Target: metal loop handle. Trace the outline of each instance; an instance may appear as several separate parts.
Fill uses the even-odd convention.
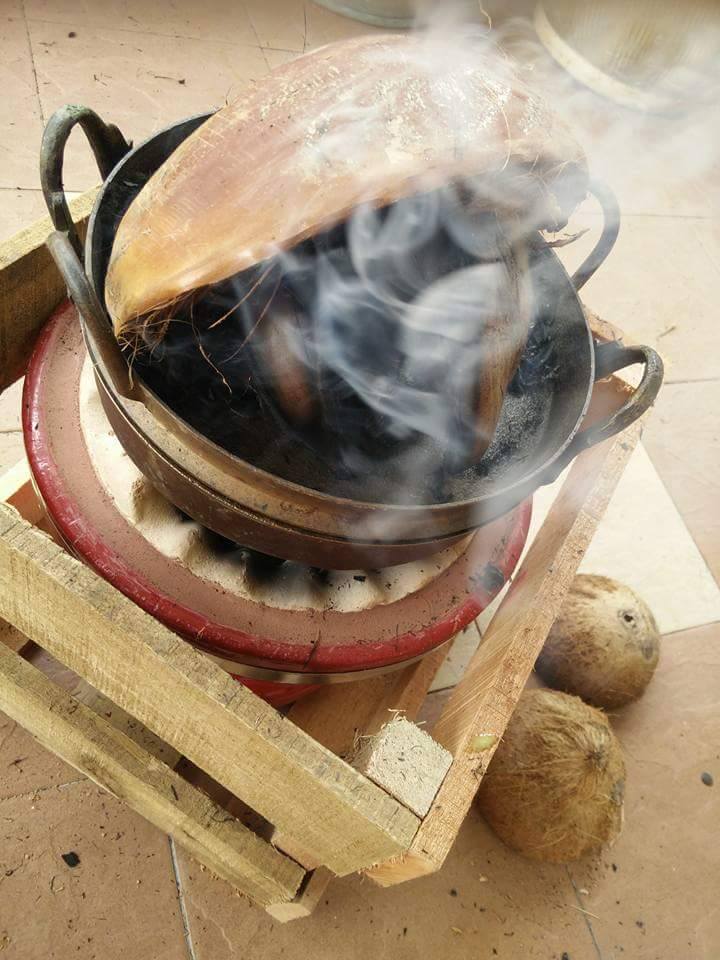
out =
[[[104,181],[113,168],[131,148],[131,143],[127,142],[116,126],[106,123],[91,109],[74,105],[68,105],[57,110],[48,121],[43,134],[40,156],[40,174],[43,193],[54,227],[67,235],[77,256],[82,259],[82,245],[68,207],[63,181],[63,165],[65,144],[75,126],[80,125],[88,139],[98,166],[101,177]]]
[[[568,449],[573,457],[583,450],[607,439],[627,428],[651,407],[657,396],[662,383],[664,370],[662,359],[656,351],[649,347],[642,345],[628,347],[617,341],[595,345],[596,363],[596,379],[603,379],[620,370],[636,363],[642,363],[645,367],[641,381],[625,404],[606,421],[592,426],[579,432],[572,440]]]
[[[85,322],[86,332],[90,338],[94,349],[100,357],[113,388],[119,395],[129,399],[135,399],[136,388],[130,374],[130,370],[119,346],[97,295],[86,275],[79,257],[67,233],[63,231],[56,231],[49,236],[46,242],[49,250],[66,284],[71,298]]]
[[[591,180],[589,187],[589,193],[597,199],[602,209],[603,215],[603,227],[601,235],[592,251],[573,274],[571,280],[575,290],[579,291],[598,269],[610,253],[615,244],[620,229],[620,209],[615,195],[606,184],[596,180]]]

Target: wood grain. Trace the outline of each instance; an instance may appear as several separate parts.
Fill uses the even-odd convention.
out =
[[[0,614],[276,826],[299,842],[321,863],[340,876],[406,851],[419,825],[418,818],[183,641],[25,521],[12,508],[0,504]]]
[[[246,828],[205,795],[89,708],[71,696],[12,651],[0,644],[0,708],[48,748],[186,847],[191,854],[215,873],[263,905],[292,900],[304,876],[304,870]]]
[[[289,718],[317,741],[341,757],[347,757],[352,753],[358,737],[374,734],[398,712],[411,720],[415,719],[425,699],[428,690],[449,649],[446,643],[415,663],[396,671],[364,680],[348,683],[328,685],[310,697],[295,704],[289,712]]]
[[[333,876],[327,869],[321,867],[308,874],[306,880],[296,897],[291,902],[274,904],[266,908],[267,913],[279,922],[283,923],[309,916],[317,906]]]
[[[490,624],[460,683],[456,686],[434,728],[433,737],[453,754],[454,761],[407,855],[366,872],[384,887],[438,870],[448,854],[540,650],[617,483],[642,430],[637,423],[620,436],[588,450],[577,459],[499,609]]]

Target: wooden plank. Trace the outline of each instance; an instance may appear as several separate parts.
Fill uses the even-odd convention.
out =
[[[394,715],[401,714],[412,720],[417,716],[429,688],[449,649],[449,644],[430,652],[421,660],[397,671],[355,682],[329,685],[310,697],[295,704],[289,712],[290,719],[316,740],[343,758],[349,756],[354,750],[358,737],[377,733]]]
[[[91,710],[111,726],[128,737],[154,757],[171,767],[175,767],[181,760],[181,755],[144,726],[135,718],[66,667],[49,656],[46,651],[42,651],[40,658],[31,655],[25,658],[51,681],[64,690],[73,698]]]
[[[333,875],[326,869],[321,867],[306,875],[306,880],[295,899],[287,903],[274,904],[266,908],[266,912],[279,922],[283,923],[309,916],[319,903]]]
[[[31,642],[27,637],[11,624],[4,620],[0,620],[0,643],[12,651],[19,653],[25,650],[31,646]]]
[[[197,859],[218,875],[262,905],[292,900],[304,877],[304,870],[246,828],[206,796],[91,710],[53,683],[39,671],[7,648],[0,646],[0,708],[48,748],[179,842]]]
[[[435,739],[453,753],[454,761],[407,855],[367,871],[368,875],[384,887],[439,870],[448,854],[548,632],[560,608],[594,532],[642,430],[639,422],[617,437],[587,451],[577,459],[513,582],[462,678],[450,697],[432,733]]]
[[[311,696],[295,704],[289,712],[289,719],[320,743],[341,757],[348,758],[355,750],[360,737],[377,733],[389,719],[400,714],[414,720],[419,711],[434,677],[448,652],[450,645],[444,645],[430,653],[423,659],[402,669],[360,681],[338,684],[330,684]],[[294,837],[289,837],[277,829],[272,834],[272,843],[311,871],[320,866],[320,862]]]
[[[417,817],[182,640],[4,505],[0,505],[0,614],[285,833],[296,840],[323,864],[341,876],[406,851],[420,823]]]
[[[376,733],[360,738],[357,751],[350,761],[355,768],[364,774],[420,817],[424,817],[428,812],[436,794],[453,760],[451,753],[440,745],[426,732],[404,717],[396,715]]]
[[[36,338],[43,324],[66,295],[65,285],[45,245],[45,241],[54,228],[49,218],[44,218],[0,244],[0,392],[23,375]],[[72,201],[69,207],[82,235],[97,192],[96,187]]]

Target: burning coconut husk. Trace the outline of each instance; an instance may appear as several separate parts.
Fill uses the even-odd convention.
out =
[[[153,350],[179,328],[195,346],[194,358],[211,367],[218,384],[230,392],[250,391],[300,429],[320,420],[325,428],[347,430],[349,407],[359,398],[361,430],[372,436],[388,433],[398,440],[420,434],[454,448],[447,455],[455,466],[481,457],[493,438],[504,396],[525,348],[532,319],[526,239],[540,229],[558,231],[587,191],[586,158],[563,124],[518,80],[507,62],[486,45],[459,49],[452,58],[431,36],[365,37],[333,44],[286,64],[259,83],[250,85],[181,144],[130,205],[116,233],[104,290],[116,337],[132,352]],[[205,333],[222,328],[224,350],[208,350]]]

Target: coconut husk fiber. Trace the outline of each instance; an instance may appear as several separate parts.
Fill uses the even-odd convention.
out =
[[[660,645],[659,631],[652,613],[643,600],[626,585],[605,576],[582,574],[576,577],[536,663],[536,671],[549,686],[579,696],[587,702],[605,709],[614,709],[633,701],[642,695],[653,675],[659,659]]]
[[[529,858],[554,862],[569,862],[593,854],[616,839],[622,827],[625,768],[619,744],[602,712],[582,702],[579,698],[549,690],[532,690],[523,693],[480,787],[477,801],[485,819],[507,845]]]
[[[116,233],[106,280],[105,300],[118,339],[133,341],[134,326],[151,321],[157,331],[178,302],[202,289],[233,277],[343,220],[359,205],[385,206],[458,180],[472,188],[474,206],[527,218],[526,230],[559,230],[586,193],[588,178],[585,156],[563,122],[519,79],[502,55],[488,45],[462,48],[458,37],[451,48],[419,35],[374,35],[336,42],[285,64],[257,83],[249,83],[236,98],[199,127],[154,174],[127,210]]]

